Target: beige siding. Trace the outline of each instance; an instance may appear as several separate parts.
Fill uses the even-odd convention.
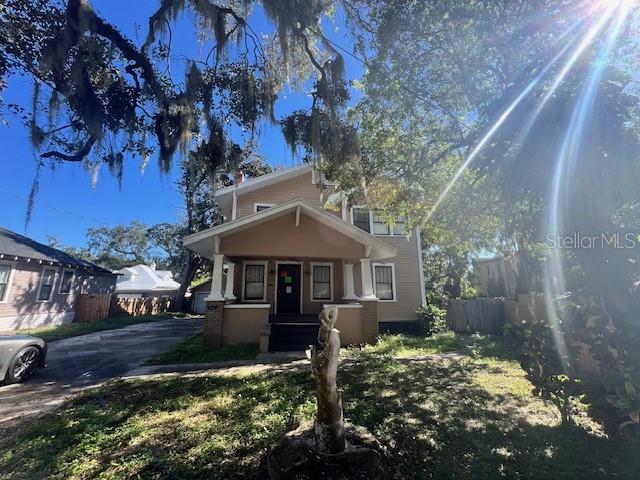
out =
[[[293,257],[314,258],[361,258],[364,254],[364,246],[351,238],[303,214],[300,217],[299,226],[296,226],[296,214],[292,212],[283,216],[242,231],[232,234],[222,239],[220,248],[222,253],[229,257],[253,255],[266,258],[289,258]]]
[[[377,238],[395,247],[398,251],[397,256],[377,263],[395,264],[396,295],[398,299],[394,302],[380,302],[379,309],[380,321],[397,321],[416,320],[416,310],[422,303],[420,283],[420,276],[417,246],[415,232],[408,239],[404,237],[377,236]],[[356,295],[360,297],[362,293],[361,284],[361,268],[358,262],[354,267],[354,279]]]
[[[395,267],[395,273],[397,302],[379,302],[379,321],[416,320],[416,310],[422,303],[420,283],[420,277],[417,246],[415,232],[409,238],[403,237],[378,237],[398,250],[397,256],[379,263],[393,263]]]
[[[312,184],[312,173],[309,172],[293,178],[271,185],[262,188],[245,194],[239,193],[238,197],[237,212],[237,218],[249,215],[254,213],[254,203],[271,204],[279,204],[297,198],[301,198],[318,207],[322,207],[322,193],[318,185]],[[323,196],[326,200],[327,193],[326,191]]]
[[[63,268],[54,266],[50,267],[56,271],[56,275],[53,287],[53,293],[50,301],[38,301],[37,297],[42,273],[44,267],[36,261],[28,262],[21,260],[13,265],[12,278],[9,291],[4,302],[0,303],[0,317],[7,317],[51,313],[60,313],[74,310],[76,295],[80,293],[112,293],[115,283],[115,277],[92,277],[85,275],[79,275],[76,271],[71,294],[60,294],[59,291]]]

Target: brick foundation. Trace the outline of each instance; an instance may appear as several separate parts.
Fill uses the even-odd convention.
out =
[[[361,300],[362,309],[360,311],[361,315],[362,335],[362,341],[365,343],[371,344],[375,343],[379,332],[378,313],[378,301]]]
[[[225,301],[206,301],[206,308],[204,330],[204,343],[209,346],[214,347],[220,347],[222,344],[222,334],[224,310]]]

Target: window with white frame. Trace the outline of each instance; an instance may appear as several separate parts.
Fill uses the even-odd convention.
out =
[[[70,294],[73,286],[74,276],[74,272],[71,270],[64,270],[60,281],[59,292],[61,294]]]
[[[45,268],[42,273],[42,276],[39,290],[37,299],[40,301],[46,301],[50,300],[53,290],[55,280],[56,270],[54,269]]]
[[[333,265],[330,263],[311,263],[311,288],[312,300],[317,301],[331,301],[333,298],[333,292],[332,277]]]
[[[406,229],[406,218],[403,216],[400,216],[396,217],[395,222],[393,226],[393,235],[405,235],[407,234]]]
[[[374,211],[372,212],[373,218],[373,233],[376,235],[390,235],[390,227],[385,217]]]
[[[12,267],[6,264],[0,264],[0,302],[4,302],[8,294],[10,280]]]
[[[370,225],[370,213],[367,209],[359,207],[352,207],[352,221],[353,225],[369,233],[371,232]]]
[[[381,301],[396,301],[395,284],[395,279],[394,264],[373,264],[374,271],[375,293],[377,298]]]
[[[353,225],[367,232],[375,235],[388,236],[403,236],[407,235],[406,226],[406,218],[403,216],[397,216],[394,220],[392,225],[388,222],[388,218],[384,215],[373,210],[369,210],[363,207],[354,206],[351,210],[351,219]]]
[[[273,207],[275,205],[271,204],[259,203],[255,203],[254,206],[254,213],[260,212],[269,208]]]
[[[243,299],[249,301],[265,301],[266,273],[266,263],[244,263],[244,276]]]

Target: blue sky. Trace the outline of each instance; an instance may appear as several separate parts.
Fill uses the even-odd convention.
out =
[[[177,222],[181,217],[181,202],[174,185],[177,163],[169,174],[161,175],[155,158],[151,158],[143,175],[137,159],[126,159],[121,190],[106,168],[101,169],[96,186],[92,187],[91,176],[81,165],[62,163],[53,170],[45,167],[40,176],[40,187],[31,222],[25,232],[25,217],[27,200],[36,172],[36,162],[27,131],[17,117],[4,117],[9,125],[0,125],[0,144],[3,150],[0,161],[4,175],[0,176],[0,226],[28,235],[38,241],[46,242],[48,235],[54,236],[64,244],[78,246],[85,245],[87,228],[122,223],[138,220],[149,225],[161,222]],[[146,35],[148,18],[158,2],[95,0],[91,3],[106,18],[131,38],[136,38],[136,23],[142,36]],[[260,138],[260,151],[270,164],[289,166],[301,161],[292,156],[278,128],[263,126]],[[182,17],[172,26],[174,55],[202,48],[195,40],[193,23],[190,17]],[[30,103],[33,82],[27,77],[13,77],[3,95],[6,103],[18,103],[27,107]],[[293,110],[308,106],[309,100],[305,95],[285,91],[281,93],[275,114],[281,116]],[[339,16],[332,22],[325,22],[325,33],[337,44],[350,49],[350,40]],[[271,33],[273,29],[258,7],[251,15],[249,23],[256,32]],[[360,79],[364,68],[349,56],[345,56],[347,80]]]

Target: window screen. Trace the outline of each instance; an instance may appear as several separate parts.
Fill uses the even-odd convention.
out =
[[[264,300],[264,280],[265,266],[262,264],[247,264],[245,272],[245,292],[244,296],[246,300]]]
[[[393,287],[393,272],[391,266],[375,266],[376,296],[381,300],[394,300]]]
[[[369,233],[370,233],[369,212],[368,210],[360,208],[354,208],[352,214],[353,212],[353,225]]]
[[[5,301],[6,297],[11,270],[11,267],[8,265],[0,265],[0,301]]]
[[[315,265],[313,268],[313,300],[327,300],[331,299],[331,270],[330,266],[320,265]]]
[[[52,291],[55,278],[55,269],[45,269],[43,272],[42,280],[38,296],[38,300],[49,300],[51,296]]]

